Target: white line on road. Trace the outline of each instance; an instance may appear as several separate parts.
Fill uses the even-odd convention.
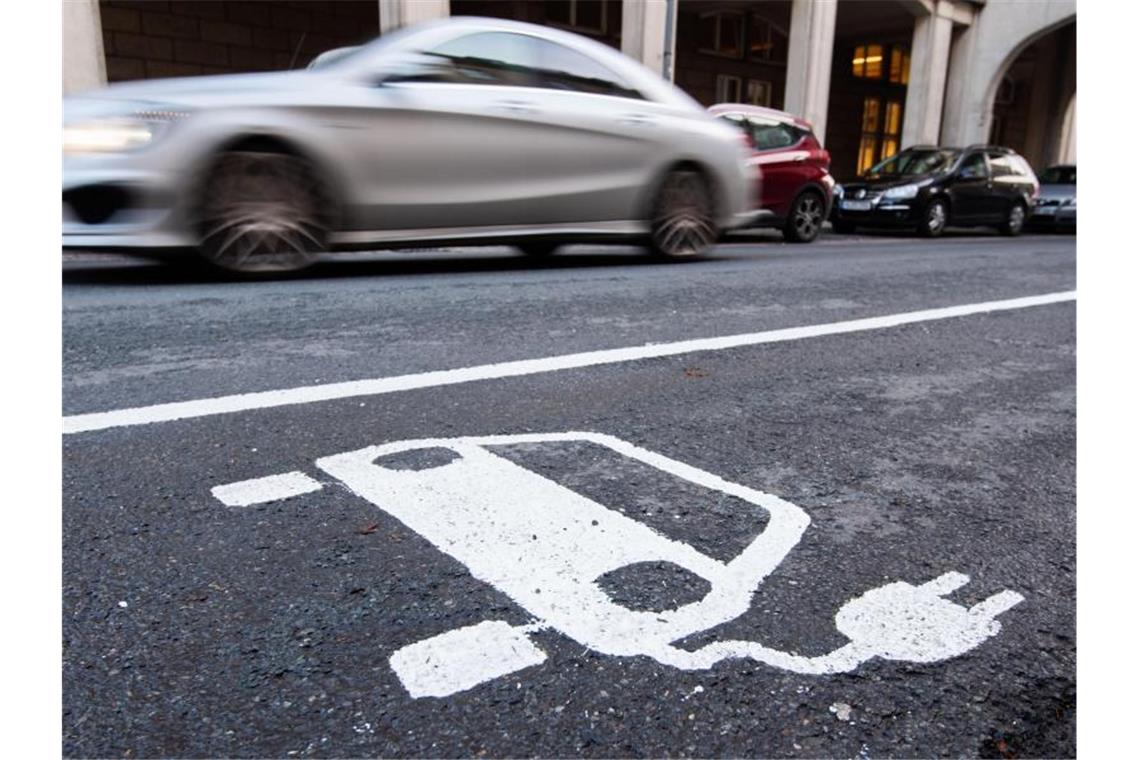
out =
[[[100,412],[64,416],[63,433],[69,434],[324,401],[383,394],[485,380],[512,377],[700,352],[881,329],[904,325],[993,312],[1021,309],[1076,300],[1075,290],[1033,296],[900,313],[875,317],[749,333],[593,351],[411,374],[248,393]]]
[[[323,487],[318,481],[299,471],[285,473],[217,486],[211,489],[211,493],[227,506],[247,506],[281,500],[319,490]]]

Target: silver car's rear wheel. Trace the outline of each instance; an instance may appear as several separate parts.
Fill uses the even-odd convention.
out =
[[[322,190],[308,165],[297,157],[278,153],[237,151],[222,154],[213,166],[205,182],[197,214],[200,252],[212,265],[228,271],[243,273],[279,273],[299,270],[311,264],[326,247],[328,226]]]
[[[713,199],[708,183],[698,171],[691,169],[674,169],[665,177],[654,203],[650,227],[652,248],[656,254],[669,258],[689,258],[704,254],[716,240],[717,233],[713,211]]]

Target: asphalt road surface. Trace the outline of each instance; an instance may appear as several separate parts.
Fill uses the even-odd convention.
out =
[[[577,248],[537,263],[502,249],[355,255],[283,281],[234,283],[130,259],[64,258],[64,423],[96,419],[86,430],[64,433],[63,751],[66,756],[815,756],[1075,756],[1075,303],[1072,298],[922,315],[899,325],[871,318],[1071,292],[1075,286],[1075,239],[1061,236],[1003,237],[962,233],[932,242],[894,236],[828,237],[811,246],[788,246],[771,237],[734,239],[705,261],[663,266],[626,249]],[[543,362],[496,375],[503,363],[612,349],[602,364]],[[120,410],[188,401],[173,420],[145,422]],[[741,334],[749,340],[670,353],[670,342]],[[776,330],[854,321],[861,329]],[[405,376],[390,387],[333,384]],[[422,374],[471,366],[470,376]]]

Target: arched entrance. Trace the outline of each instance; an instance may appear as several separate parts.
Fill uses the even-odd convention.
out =
[[[1075,73],[1075,39],[1076,5],[1075,0],[1039,0],[1032,3],[986,3],[970,25],[955,30],[952,42],[943,114],[940,143],[951,145],[967,145],[989,141],[992,132],[995,101],[1001,99],[1001,105],[1012,105],[1006,102],[1012,93],[1005,76],[1013,70],[1015,80],[1019,72],[1030,77],[1038,76],[1036,66],[1030,74],[1025,63],[1014,66],[1024,55],[1043,56],[1043,49],[1029,50],[1046,39],[1050,40],[1046,45],[1057,43],[1064,35],[1070,35],[1073,43],[1070,49]],[[1059,107],[1062,114],[1067,103],[1065,94]]]
[[[1060,161],[1065,150],[1065,131],[1067,112],[1075,97],[1076,83],[1076,23],[1068,22],[1031,40],[1014,55],[992,84],[989,142],[1012,148],[1022,154],[1035,167],[1039,169]]]

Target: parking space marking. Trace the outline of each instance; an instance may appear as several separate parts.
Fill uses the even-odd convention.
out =
[[[231,483],[214,487],[210,493],[227,506],[244,507],[288,498],[320,490],[322,484],[298,470],[286,473]]]
[[[493,379],[497,379],[686,354],[888,328],[917,323],[1075,301],[1077,291],[1065,291],[1026,297],[899,313],[874,317],[757,332],[592,351],[419,373],[249,393],[66,416],[63,420],[63,434],[71,434],[324,401],[383,394]]]
[[[706,670],[727,659],[749,659],[791,672],[819,675],[847,672],[874,658],[914,662],[934,662],[962,655],[1001,632],[997,617],[1025,600],[1020,593],[1006,589],[969,608],[946,598],[971,580],[966,574],[951,571],[920,585],[894,581],[845,602],[835,615],[836,627],[850,641],[830,652],[812,656],[771,648],[755,640],[722,639],[690,651],[677,642],[740,617],[750,609],[754,592],[798,544],[812,520],[799,506],[604,434],[589,431],[398,441],[319,458],[315,466],[467,567],[472,576],[508,596],[532,617],[532,623],[516,627],[500,620],[488,620],[408,644],[392,653],[389,663],[411,697],[444,697],[546,662],[546,655],[527,636],[549,627],[598,653],[614,656],[645,656],[681,670]],[[592,443],[679,478],[740,499],[768,516],[766,527],[736,557],[724,562],[493,452],[496,445]],[[709,589],[700,600],[654,609],[631,608],[612,598],[600,580],[621,569],[657,563],[703,578]],[[222,491],[258,482],[247,481],[211,489],[216,497]]]

